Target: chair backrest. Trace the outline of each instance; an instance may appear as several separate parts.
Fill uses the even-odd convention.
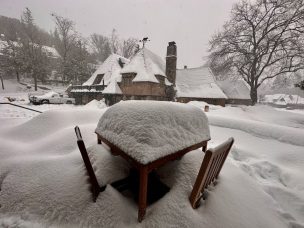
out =
[[[89,176],[92,189],[93,197],[93,201],[96,202],[96,200],[100,192],[100,188],[101,189],[96,177],[95,173],[91,164],[87,151],[84,143],[82,137],[80,130],[78,126],[75,127],[75,132],[76,134],[78,147],[80,151],[87,171]]]
[[[229,138],[228,140],[216,147],[212,149],[208,149],[206,152],[201,166],[197,177],[190,196],[189,198],[192,206],[193,208],[197,208],[199,204],[200,199],[205,189],[216,179],[217,179],[230,150],[234,142],[234,138]]]

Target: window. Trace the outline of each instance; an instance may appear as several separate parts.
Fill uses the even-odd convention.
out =
[[[100,84],[101,84],[104,74],[98,74],[95,79],[93,83],[93,85]]]

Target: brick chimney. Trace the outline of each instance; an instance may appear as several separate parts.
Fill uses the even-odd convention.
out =
[[[175,86],[176,78],[176,74],[177,56],[177,51],[176,44],[173,40],[171,43],[170,41],[167,48],[166,65],[166,75],[168,80]]]

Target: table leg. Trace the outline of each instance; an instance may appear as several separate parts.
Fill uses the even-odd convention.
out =
[[[147,203],[147,193],[148,175],[148,171],[147,166],[142,166],[139,171],[140,173],[139,190],[139,194],[138,213],[138,220],[140,223],[143,219],[145,215]]]
[[[205,152],[206,152],[207,147],[207,143],[206,141],[202,147],[202,151]]]

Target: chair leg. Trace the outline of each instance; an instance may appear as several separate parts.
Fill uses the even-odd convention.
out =
[[[107,185],[103,185],[105,186],[100,187],[100,192],[102,192],[106,189]]]
[[[138,220],[140,223],[143,219],[145,215],[147,203],[147,191],[148,177],[148,173],[147,166],[144,166],[140,168],[140,178],[139,195],[138,216]]]

